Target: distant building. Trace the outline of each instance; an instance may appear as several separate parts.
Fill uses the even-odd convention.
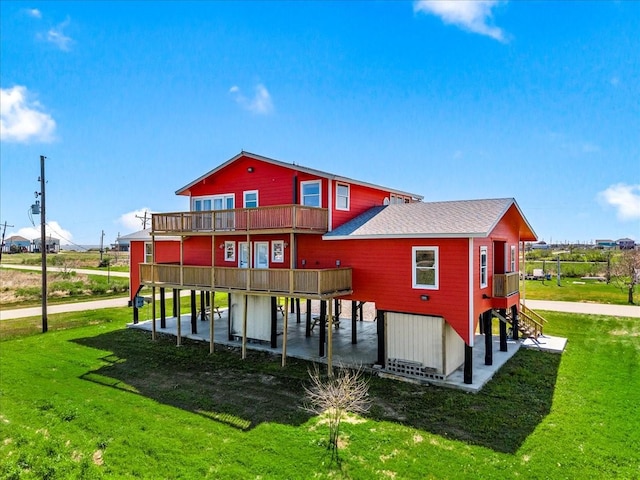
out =
[[[623,239],[619,239],[616,241],[618,248],[622,250],[633,249],[635,248],[635,242],[633,239],[627,238],[621,238]]]
[[[19,253],[28,252],[30,249],[31,241],[21,236],[15,235],[17,236],[12,236],[6,239],[4,244],[2,248],[3,253]]]
[[[594,242],[596,243],[596,248],[614,248],[617,246],[617,242],[613,240],[609,239],[598,239]]]
[[[531,249],[534,250],[540,250],[544,249],[545,250],[550,248],[550,246],[544,241],[538,241],[540,242],[532,243],[531,245]]]
[[[60,240],[56,238],[51,237],[47,238],[45,243],[46,249],[46,253],[59,253],[60,249]],[[37,238],[33,240],[33,253],[41,253],[41,238]]]

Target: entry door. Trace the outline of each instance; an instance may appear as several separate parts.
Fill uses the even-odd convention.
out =
[[[269,242],[254,242],[254,268],[259,269],[267,269],[269,266]]]
[[[249,258],[248,243],[246,242],[240,242],[239,245],[239,265],[238,263],[239,268],[248,268],[249,266]]]

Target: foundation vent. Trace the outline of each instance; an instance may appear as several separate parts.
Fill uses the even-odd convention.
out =
[[[434,369],[429,367],[425,367],[422,363],[409,361],[400,359],[387,359],[386,367],[386,371],[413,377],[438,380],[444,380],[445,376]]]

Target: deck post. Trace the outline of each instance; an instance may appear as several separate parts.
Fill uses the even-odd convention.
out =
[[[214,329],[215,321],[214,316],[215,318],[214,311],[212,310],[210,311],[209,320],[209,331],[210,329],[209,336],[210,350],[210,354],[214,354]]]
[[[311,310],[312,304],[310,299],[306,299],[306,318],[305,333],[305,337],[307,338],[311,336]]]
[[[499,321],[500,333],[500,352],[508,352],[507,343],[507,325],[503,320]],[[506,310],[500,308],[499,313],[501,317],[506,319]]]
[[[490,310],[483,313],[482,316],[484,324],[485,348],[485,365],[493,365],[492,344],[492,311]]]
[[[378,358],[376,363],[384,368],[386,363],[385,338],[385,322],[386,316],[384,310],[376,310],[376,320],[377,338],[377,342]]]
[[[473,347],[465,343],[464,350],[464,384],[472,384],[473,360]]]
[[[197,315],[196,291],[191,289],[190,294],[191,316],[191,334],[197,334]]]
[[[351,327],[352,333],[351,338],[352,336],[351,342],[353,345],[357,344],[357,301],[352,300],[351,303]]]
[[[332,339],[333,333],[333,321],[332,302],[328,300],[328,322],[327,331],[328,335],[327,344],[327,354],[328,376],[331,377],[333,376],[333,365],[332,367],[333,351]]]
[[[289,298],[285,297],[285,303],[283,311],[284,311],[283,320],[283,333],[282,356],[282,367],[286,367],[286,356],[287,338],[288,318],[287,307],[288,299]]]
[[[134,324],[138,324],[139,322],[139,310],[134,303],[133,309],[133,322]],[[134,302],[135,302],[135,296],[134,298]]]
[[[205,292],[201,290],[200,295],[200,320],[202,321],[206,321],[206,309],[205,296]]]
[[[166,327],[166,306],[165,289],[164,287],[160,287],[160,327],[163,329],[167,328]]]
[[[301,323],[300,301],[300,298],[296,298],[295,300],[296,306],[295,305],[296,313],[296,323],[299,324]]]
[[[320,313],[319,328],[320,326],[319,335],[319,356],[324,358],[325,352],[325,347],[326,325],[326,314],[327,302],[324,300],[320,300]]]
[[[278,313],[277,304],[277,297],[271,297],[271,324],[270,341],[270,345],[273,349],[277,348],[277,311]],[[285,306],[286,306],[289,298],[285,297]],[[286,307],[284,310],[286,316]]]
[[[519,338],[519,318],[518,309],[516,305],[513,305],[511,308],[512,323],[513,333],[513,340],[518,340]]]
[[[175,316],[177,324],[176,323],[177,329],[177,346],[181,346],[181,317],[180,306],[179,301],[177,302],[174,301],[174,310],[176,311],[176,315]],[[174,299],[176,298],[180,299],[179,294],[174,296]],[[174,293],[178,291],[174,289]]]
[[[154,285],[151,290],[152,290],[152,340],[156,341],[156,288]]]
[[[173,315],[175,318],[178,314],[179,310],[179,302],[180,300],[179,293],[178,289],[173,288]]]
[[[232,316],[234,315],[232,302],[231,301],[232,298],[230,293],[227,294],[228,304],[228,319],[227,323],[228,331],[228,341],[233,341],[233,337],[231,328],[232,326]],[[215,296],[214,299],[215,301]]]
[[[243,311],[242,334],[242,360],[246,359],[247,341],[247,327],[248,305],[248,294],[243,294],[244,311]]]

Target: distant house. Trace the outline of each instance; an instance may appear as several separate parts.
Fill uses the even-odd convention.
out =
[[[622,250],[634,249],[635,247],[635,242],[633,239],[627,238],[621,238],[623,239],[618,239],[616,242],[619,249]]]
[[[2,251],[5,253],[17,253],[28,252],[31,245],[31,241],[21,236],[15,235],[17,236],[12,236],[6,239],[4,244],[2,247]]]
[[[544,241],[538,241],[540,242],[532,243],[531,245],[531,249],[534,250],[546,250],[550,248],[550,246]]]
[[[46,253],[59,253],[60,249],[60,240],[56,238],[51,237],[47,238],[45,243],[46,249]],[[33,240],[33,253],[41,253],[41,238],[37,238]]]
[[[617,242],[613,240],[609,239],[597,239],[596,242],[596,248],[614,248],[617,246]]]

